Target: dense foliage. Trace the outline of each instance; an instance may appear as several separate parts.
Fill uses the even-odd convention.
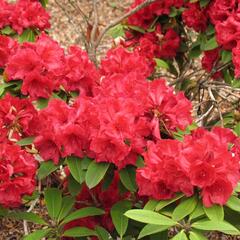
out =
[[[72,46],[65,50],[46,33],[50,25],[45,1],[31,0],[18,0],[13,3],[0,0],[0,162],[0,216],[33,222],[44,227],[25,236],[25,240],[50,239],[118,239],[167,239],[173,233],[173,240],[206,240],[205,232],[218,231],[233,235],[240,235],[239,213],[240,209],[239,189],[240,171],[240,119],[236,117],[239,112],[239,97],[227,114],[221,112],[218,102],[221,86],[228,91],[228,97],[238,91],[240,72],[240,13],[238,0],[194,0],[190,1],[176,0],[157,0],[133,14],[110,30],[117,43],[97,64],[93,62],[86,51],[77,46]],[[46,205],[49,217],[46,221],[31,211],[34,204]],[[144,0],[135,0],[128,12],[141,4]],[[202,69],[195,71],[196,65]]]

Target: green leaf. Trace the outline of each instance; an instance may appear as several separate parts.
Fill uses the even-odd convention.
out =
[[[110,165],[109,163],[97,163],[94,161],[92,161],[88,168],[87,172],[86,173],[86,184],[90,189],[98,185],[98,184],[104,177]]]
[[[151,199],[145,204],[144,209],[146,210],[150,210],[154,211],[159,202],[155,200]]]
[[[97,234],[94,230],[84,227],[77,227],[69,229],[64,232],[63,236],[70,237],[82,237],[93,236],[97,236]]]
[[[75,180],[81,184],[82,183],[85,181],[85,172],[82,168],[81,163],[81,159],[77,157],[68,157],[67,159],[67,163],[69,167],[69,169],[71,173]]]
[[[217,231],[222,232],[226,234],[234,235],[238,235],[240,234],[239,230],[229,223],[225,221],[219,221],[205,220],[201,220],[192,224],[192,227],[196,229],[208,231]]]
[[[139,222],[150,224],[165,226],[173,226],[177,224],[177,222],[167,217],[155,212],[149,210],[145,210],[135,209],[134,210],[130,210],[125,213],[124,215],[131,219],[132,219]]]
[[[49,216],[53,219],[56,219],[58,216],[61,209],[62,203],[62,194],[60,190],[56,188],[49,188],[45,190],[44,194],[46,205],[48,212]]]
[[[122,24],[119,24],[109,30],[109,35],[113,37],[114,38],[123,37],[125,36],[125,32],[124,27]]]
[[[180,232],[171,239],[172,240],[188,240],[187,236],[184,231],[183,229],[181,232]]]
[[[221,53],[221,62],[225,64],[231,61],[232,61],[232,52],[230,51],[222,50]]]
[[[36,103],[37,103],[37,108],[40,110],[46,108],[48,105],[49,99],[41,98],[39,98]]]
[[[4,27],[4,28],[0,30],[1,34],[6,35],[10,35],[15,33],[15,31],[9,26],[8,26]]]
[[[16,144],[20,146],[24,146],[31,145],[33,142],[35,138],[36,137],[28,137],[24,138],[16,142]]]
[[[139,32],[143,34],[145,33],[145,30],[144,29],[137,26],[131,25],[126,26],[130,29],[135,30],[133,31]]]
[[[124,200],[126,201],[122,201],[115,203],[111,209],[111,212],[110,212],[113,223],[116,229],[116,230],[120,236],[122,238],[126,231],[128,226],[128,219],[124,214],[127,210],[131,209],[132,205],[130,201]]]
[[[8,213],[8,209],[5,208],[0,205],[0,216],[4,216],[3,217],[7,215]]]
[[[189,239],[192,240],[207,240],[207,238],[205,236],[198,232],[194,231],[190,231],[189,235]]]
[[[203,43],[202,49],[203,51],[207,51],[212,50],[218,47],[218,44],[216,40],[216,37],[215,36],[209,40],[204,44]]]
[[[169,69],[169,66],[167,62],[163,60],[158,58],[154,58],[154,59],[156,63],[156,68],[159,69],[164,68],[165,69]]]
[[[53,229],[46,228],[48,229],[45,229],[37,230],[32,233],[28,235],[23,238],[25,240],[40,240],[45,237],[47,236],[47,234]]]
[[[76,196],[80,193],[81,189],[81,185],[74,179],[72,175],[69,175],[67,179],[68,179],[68,189],[70,193],[72,196]]]
[[[180,199],[185,195],[183,194],[177,194],[176,197],[172,198],[174,199],[167,200],[163,200],[159,201],[159,202],[156,207],[156,211],[159,211],[165,207],[176,201]]]
[[[45,178],[53,172],[59,167],[52,162],[54,161],[49,160],[51,161],[45,161],[41,163],[39,168],[38,171],[37,175],[39,180],[41,180]]]
[[[146,236],[147,236],[157,233],[167,230],[170,227],[166,226],[162,226],[150,224],[147,224],[141,231],[138,237],[138,239],[140,239]]]
[[[20,43],[27,42],[34,42],[35,40],[35,35],[32,29],[26,29],[18,38],[18,39]]]
[[[204,215],[205,214],[202,203],[203,202],[199,201],[196,207],[192,213],[190,215],[189,219],[192,220]]]
[[[178,221],[182,219],[192,213],[196,207],[198,202],[195,196],[188,198],[183,201],[175,208],[173,212],[172,217],[174,220]]]
[[[97,208],[93,207],[85,207],[87,208],[82,208],[78,210],[77,210],[66,217],[62,222],[62,224],[65,224],[69,222],[77,219],[82,218],[93,216],[101,215],[105,213],[102,209]]]
[[[240,137],[240,122],[238,123],[237,124],[234,129],[234,131],[236,134],[236,135]]]
[[[200,7],[203,8],[207,6],[210,2],[210,0],[200,0]]]
[[[201,54],[202,52],[199,45],[193,48],[189,51],[189,58],[191,59],[198,58]]]
[[[48,4],[48,0],[40,0],[41,3],[44,8],[46,8],[47,4]]]
[[[137,185],[135,180],[136,178],[136,171],[135,167],[131,166],[127,166],[127,167],[121,170],[120,169],[119,175],[120,173],[120,179],[123,184],[126,188],[127,189],[131,192],[136,192],[137,188]]]
[[[12,212],[7,215],[8,218],[12,218],[18,220],[24,220],[34,223],[42,225],[47,225],[47,223],[39,216],[38,215],[31,212]]]
[[[240,212],[240,200],[239,198],[235,196],[231,196],[226,205],[231,209],[235,211]]]
[[[204,210],[206,214],[210,220],[216,220],[216,221],[218,220],[223,221],[224,219],[224,211],[222,206],[218,205],[215,204],[208,208],[204,207]]]
[[[97,226],[95,229],[96,232],[99,239],[100,240],[113,240],[113,239],[107,230],[106,231],[103,227]]]
[[[74,198],[70,196],[67,196],[63,198],[62,201],[62,206],[58,217],[58,221],[60,221],[67,216],[73,207],[75,202],[75,199]]]

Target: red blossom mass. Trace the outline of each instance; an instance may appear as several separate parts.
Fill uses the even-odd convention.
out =
[[[47,12],[39,2],[40,1],[24,0],[17,0],[16,3],[9,3],[5,0],[1,0],[0,3],[0,28],[2,28],[6,26],[11,26],[18,34],[22,33],[24,29],[31,28],[42,30],[49,28],[50,28],[50,22],[49,24],[50,16]]]
[[[222,205],[226,203],[240,179],[239,168],[239,159],[234,152],[234,147],[229,150],[229,144],[234,145],[238,141],[236,136],[230,130],[221,128],[215,128],[210,132],[201,128],[199,128],[190,135],[186,135],[183,142],[176,140],[160,140],[156,143],[148,142],[148,151],[144,154],[146,166],[137,170],[137,181],[139,188],[139,194],[145,196],[149,196],[159,200],[172,198],[176,192],[182,192],[187,196],[192,196],[195,187],[199,190],[203,200],[203,203],[207,208],[214,204],[218,204]]]
[[[27,153],[19,147],[15,145],[5,144],[0,144],[0,204],[6,207],[18,207],[22,204],[21,198],[25,195],[31,195],[35,189],[35,176],[37,168],[36,162],[34,158],[31,154]]]

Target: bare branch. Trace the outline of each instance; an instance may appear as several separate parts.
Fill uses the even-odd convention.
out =
[[[91,33],[90,43],[93,44],[94,44],[96,37],[99,20],[98,17],[97,1],[98,0],[93,0],[93,4],[94,20],[93,27]]]

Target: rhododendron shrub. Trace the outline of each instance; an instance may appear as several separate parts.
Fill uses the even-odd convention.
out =
[[[85,49],[75,45],[65,49],[47,34],[50,16],[45,8],[46,1],[28,0],[19,0],[11,3],[0,0],[0,190],[0,217],[31,221],[42,226],[40,230],[27,234],[24,239],[123,239],[168,239],[168,232],[176,234],[175,239],[206,240],[204,232],[217,231],[232,235],[240,235],[239,225],[235,221],[239,211],[240,150],[239,98],[234,104],[234,112],[223,113],[218,103],[222,93],[220,87],[224,85],[228,95],[222,98],[227,102],[233,90],[232,97],[238,97],[239,57],[239,1],[207,1],[157,0],[133,13],[116,27],[122,31],[114,46],[98,61]],[[32,212],[33,208],[44,206],[48,215],[45,219]],[[135,0],[127,11],[132,11],[146,1]]]

